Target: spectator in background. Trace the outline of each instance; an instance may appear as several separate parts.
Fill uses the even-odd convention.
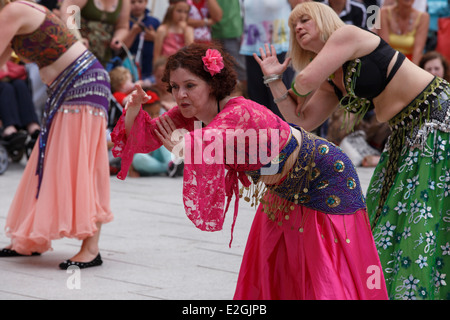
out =
[[[264,83],[263,75],[259,66],[253,57],[254,53],[259,54],[259,48],[264,46],[264,44],[273,44],[276,49],[279,61],[284,61],[289,47],[289,30],[288,21],[289,15],[292,9],[290,2],[286,0],[275,1],[271,0],[247,0],[243,2],[243,13],[244,31],[241,45],[240,54],[245,55],[247,78],[247,90],[249,99],[265,106],[281,118],[283,118],[268,87]],[[292,68],[288,68],[281,76],[286,86],[290,86],[295,73]]]
[[[25,67],[10,60],[0,68],[0,121],[2,129],[1,135],[7,149],[24,148],[27,137],[27,133],[21,131],[23,128],[30,136],[34,144],[39,135],[40,129],[38,118],[32,98],[31,92],[26,83],[26,74]],[[7,72],[11,69],[24,71]]]
[[[145,81],[149,80],[152,75],[154,42],[156,32],[161,22],[156,18],[151,16],[150,12],[147,8],[148,0],[131,0],[130,31],[125,39],[125,45],[129,47],[130,51],[135,57],[136,64],[140,67],[141,75],[140,79]]]
[[[211,33],[211,26],[220,21],[221,21],[223,13],[221,6],[218,4],[217,0],[186,0],[190,6],[189,16],[187,21],[190,26],[194,28],[194,40],[197,42],[204,42],[208,43],[212,40]]]
[[[425,51],[431,51],[436,49],[437,41],[438,21],[439,18],[450,17],[450,2],[447,0],[427,0],[427,11],[430,16],[430,22],[429,26],[428,37]]]
[[[189,13],[190,7],[186,0],[170,0],[170,4],[167,10],[162,23],[158,28],[156,32],[154,44],[154,52],[153,57],[154,61],[158,60],[161,55],[167,57],[174,53],[184,46],[188,45],[194,41],[194,29],[187,24],[187,18]]]
[[[81,27],[79,31],[81,35],[83,42],[89,49],[100,61],[105,68],[116,52],[120,51],[123,42],[129,31],[130,0],[115,0],[111,1],[105,0],[63,0],[60,11],[62,21],[68,21],[73,15],[72,11],[67,8],[72,5],[78,6],[81,10]],[[77,29],[69,29],[76,34]]]
[[[109,73],[111,84],[111,91],[114,97],[118,103],[124,106],[128,100],[128,96],[134,89],[134,84],[132,80],[132,76],[129,70],[123,66],[119,66],[112,69]]]
[[[222,19],[211,27],[212,37],[213,40],[217,40],[227,52],[231,54],[235,60],[236,64],[235,68],[237,73],[238,79],[237,89],[241,91],[242,95],[247,96],[247,79],[244,56],[239,53],[241,39],[243,32],[243,21],[241,13],[241,9],[240,0],[217,0],[223,12]]]
[[[165,112],[176,106],[175,100],[171,93],[167,92],[167,84],[161,80],[164,74],[165,66],[167,61],[167,57],[162,56],[156,60],[155,60],[153,68],[154,85],[152,85],[149,89],[155,92],[158,92],[160,102]]]
[[[354,25],[362,28],[367,29],[366,23],[367,19],[367,9],[365,5],[359,1],[353,0],[326,0],[322,1],[318,1],[330,6],[338,15],[344,23]]]
[[[443,55],[436,51],[431,51],[426,53],[425,53],[419,63],[419,66],[434,75],[442,78],[450,82],[450,73],[449,64]]]
[[[409,0],[398,0],[393,6],[383,6],[380,11],[381,23],[381,27],[378,33],[392,48],[399,51],[416,64],[418,64],[422,56],[425,46],[428,34],[429,24],[429,14],[425,12],[420,11],[413,8],[413,3]]]

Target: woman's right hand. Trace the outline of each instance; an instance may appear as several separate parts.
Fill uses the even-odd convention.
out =
[[[128,101],[125,106],[126,113],[125,116],[125,125],[127,136],[128,136],[130,132],[133,125],[134,121],[139,113],[141,106],[149,100],[149,96],[145,92],[139,84],[135,84],[135,89],[128,97]]]
[[[282,74],[287,68],[290,62],[290,58],[285,59],[285,61],[281,64],[277,57],[276,50],[272,44],[270,47],[270,51],[268,44],[265,44],[265,50],[262,48],[259,49],[261,55],[261,59],[256,53],[253,53],[254,58],[260,66],[262,71],[265,76],[270,75],[278,74]]]
[[[135,90],[127,96],[128,100],[128,101],[125,106],[125,110],[129,111],[130,110],[137,111],[135,110],[139,111],[141,105],[147,102],[149,98],[150,98],[142,88],[140,84],[135,84]]]

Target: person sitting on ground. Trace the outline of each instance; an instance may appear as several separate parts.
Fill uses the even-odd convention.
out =
[[[120,105],[125,106],[130,93],[133,91],[135,85],[132,80],[132,76],[130,71],[126,68],[122,66],[118,66],[114,68],[109,72],[111,84],[111,91],[114,97]]]
[[[2,132],[1,136],[7,150],[17,150],[25,147],[28,136],[30,136],[30,148],[32,148],[38,137],[40,132],[40,126],[34,103],[33,104],[32,94],[26,83],[26,71],[24,66],[9,60],[0,68],[0,116]],[[23,70],[13,72],[12,70]]]

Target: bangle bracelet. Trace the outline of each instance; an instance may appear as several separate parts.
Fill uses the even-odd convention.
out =
[[[263,76],[264,83],[267,87],[271,82],[278,80],[282,78],[282,74],[273,74],[271,75]]]
[[[300,97],[305,97],[309,95],[312,91],[308,92],[307,94],[303,95],[297,92],[294,86],[295,85],[295,81],[293,81],[291,85],[291,88],[295,95],[296,95]]]
[[[288,98],[288,91],[286,91],[283,95],[279,97],[274,99],[273,101],[277,104],[282,101]]]

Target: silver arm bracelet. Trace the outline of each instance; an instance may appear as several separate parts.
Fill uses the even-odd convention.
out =
[[[274,99],[274,101],[276,104],[288,98],[288,91],[286,91],[283,95],[279,97]]]
[[[273,74],[271,75],[263,76],[264,83],[267,87],[271,82],[281,79],[282,79],[282,74]]]

